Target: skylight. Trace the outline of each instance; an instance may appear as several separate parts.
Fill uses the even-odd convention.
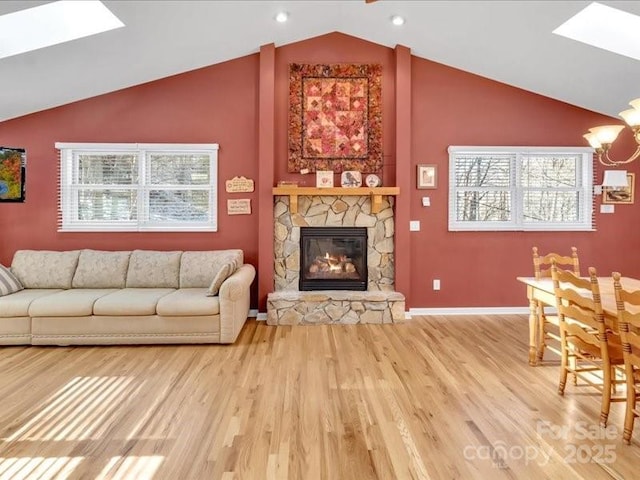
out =
[[[125,26],[118,18],[98,0],[62,0],[0,16],[0,58],[4,58],[104,32]]]
[[[557,28],[553,33],[615,53],[635,59],[640,61],[640,17],[621,10],[593,2],[573,17]]]

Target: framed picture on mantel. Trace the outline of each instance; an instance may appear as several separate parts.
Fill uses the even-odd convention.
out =
[[[334,172],[326,170],[327,171],[322,171],[318,170],[320,171],[316,171],[316,188],[330,188],[334,186]]]

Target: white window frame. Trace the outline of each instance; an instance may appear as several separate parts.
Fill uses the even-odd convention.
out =
[[[217,231],[217,218],[218,144],[149,144],[127,143],[73,143],[55,142],[55,148],[60,150],[59,225],[58,232],[88,232],[92,231],[109,232],[136,231],[178,231],[182,232],[205,231]],[[148,219],[150,185],[146,181],[147,155],[156,153],[191,154],[202,154],[209,155],[209,182],[201,187],[187,187],[192,190],[203,189],[209,191],[209,218],[202,222],[153,222]],[[138,183],[130,187],[137,191],[138,198],[137,207],[137,220],[129,221],[92,221],[73,218],[77,203],[77,182],[78,156],[82,153],[106,154],[123,153],[130,153],[138,155]],[[99,184],[96,188],[106,188]],[[169,188],[181,186],[177,185]]]
[[[589,147],[524,147],[520,146],[508,147],[482,146],[450,146],[448,150],[449,154],[449,206],[448,225],[449,231],[593,231],[593,149]],[[527,155],[538,155],[543,156],[552,154],[565,155],[578,155],[582,157],[578,165],[579,197],[578,222],[540,222],[533,224],[528,222],[524,222],[522,217],[525,188],[520,186],[518,182],[523,157]],[[456,161],[457,155],[513,155],[510,183],[512,220],[503,222],[491,221],[458,221],[456,213],[456,196],[458,190],[455,183]]]

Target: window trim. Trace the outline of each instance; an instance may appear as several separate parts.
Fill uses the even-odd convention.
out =
[[[132,143],[78,143],[56,142],[55,147],[59,152],[59,178],[58,191],[59,195],[58,222],[58,232],[64,232],[213,232],[217,231],[218,217],[218,144]],[[210,183],[200,188],[209,191],[209,199],[210,219],[206,222],[186,222],[172,226],[145,222],[143,215],[138,215],[138,220],[126,222],[101,222],[93,224],[69,218],[74,205],[73,194],[72,184],[74,164],[74,158],[79,152],[108,153],[129,153],[137,154],[139,158],[138,167],[138,183],[130,186],[138,192],[138,212],[141,213],[147,209],[148,201],[141,201],[144,197],[144,192],[149,190],[149,185],[145,183],[144,171],[147,162],[146,153],[208,154],[210,159]]]
[[[449,160],[448,231],[594,231],[594,204],[593,187],[594,181],[593,156],[594,150],[590,147],[543,147],[521,146],[448,146]],[[551,155],[554,154],[572,154],[581,156],[580,173],[581,187],[579,191],[581,208],[579,212],[580,221],[569,223],[543,223],[529,224],[522,221],[521,214],[523,210],[523,188],[516,184],[521,166],[521,158],[525,155]],[[511,186],[509,190],[512,194],[511,205],[514,218],[508,222],[464,222],[456,220],[456,201],[455,168],[456,156],[460,154],[490,154],[505,155],[510,154],[515,157],[514,166],[511,170]]]

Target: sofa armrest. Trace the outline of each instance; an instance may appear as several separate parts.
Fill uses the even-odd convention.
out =
[[[239,334],[248,316],[250,305],[250,287],[255,277],[256,273],[254,266],[250,264],[244,264],[235,272],[222,283],[219,292],[220,316],[220,343],[233,343]]]

